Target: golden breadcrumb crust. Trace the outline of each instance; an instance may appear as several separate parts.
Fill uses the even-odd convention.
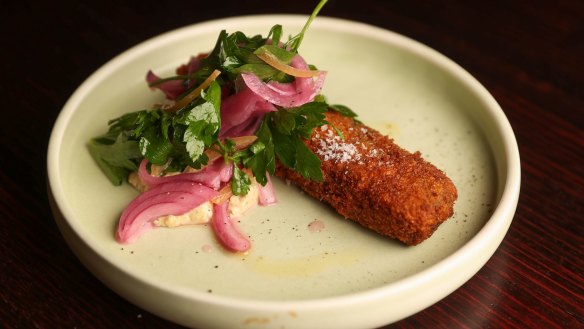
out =
[[[388,137],[348,117],[329,110],[326,115],[328,121],[342,132],[345,139],[341,139],[330,125],[316,128],[311,138],[304,143],[321,159],[324,182],[308,181],[297,173],[281,165],[276,169],[276,175],[293,183],[310,195],[331,205],[339,214],[381,234],[398,240],[408,245],[416,245],[430,237],[440,224],[453,215],[453,207],[457,197],[457,191],[451,180],[441,171],[421,157],[419,152],[411,153],[398,146]]]

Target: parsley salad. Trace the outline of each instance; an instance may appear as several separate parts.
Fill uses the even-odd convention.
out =
[[[302,142],[310,137],[314,128],[327,124],[324,113],[331,109],[353,117],[353,112],[345,106],[327,104],[325,97],[319,94],[327,73],[307,64],[298,51],[307,28],[327,1],[323,0],[316,7],[300,33],[282,42],[282,25],[273,26],[266,37],[260,35],[248,36],[241,32],[228,33],[222,30],[212,51],[191,58],[189,62],[177,68],[175,76],[160,78],[150,70],[145,76],[149,87],[163,93],[171,103],[125,114],[108,122],[109,127],[107,133],[89,140],[88,149],[95,162],[115,186],[127,181],[141,192],[121,213],[115,239],[121,243],[133,243],[145,232],[156,226],[172,227],[186,224],[209,223],[220,243],[228,250],[235,252],[246,252],[251,246],[249,238],[237,228],[235,219],[252,206],[274,204],[276,200],[270,177],[274,174],[277,163],[294,170],[309,180],[322,181],[321,160]]]

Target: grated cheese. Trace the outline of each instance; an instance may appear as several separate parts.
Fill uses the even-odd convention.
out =
[[[341,163],[345,163],[353,161],[361,161],[362,156],[358,149],[355,145],[342,140],[340,136],[333,134],[332,130],[328,130],[326,134],[319,139],[314,138],[318,141],[318,148],[315,153],[323,157],[324,161],[332,161]],[[322,128],[326,126],[322,126],[320,130],[325,131],[327,130]]]

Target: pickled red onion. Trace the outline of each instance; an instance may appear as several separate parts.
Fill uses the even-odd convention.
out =
[[[273,104],[284,107],[296,107],[312,101],[322,88],[327,73],[321,70],[314,80],[312,77],[306,78],[297,77],[292,83],[280,83],[273,81],[265,83],[255,75],[250,73],[242,73],[241,76],[246,85],[256,94],[265,100]],[[307,69],[308,66],[302,57],[298,55],[292,59],[291,66],[301,69]]]
[[[244,252],[250,249],[251,244],[248,238],[240,232],[234,220],[229,217],[228,210],[229,200],[223,203],[214,205],[214,214],[211,220],[212,227],[216,236],[223,246],[231,251],[240,252]]]
[[[255,116],[251,116],[248,120],[241,124],[230,129],[225,131],[220,137],[231,138],[234,136],[241,136],[245,135],[254,134],[260,126],[263,119],[263,115],[257,115]]]
[[[223,159],[219,158],[205,167],[201,171],[190,173],[183,173],[175,175],[156,177],[149,174],[146,168],[148,161],[145,159],[141,162],[138,170],[138,174],[143,183],[150,188],[165,183],[175,181],[188,181],[200,183],[210,188],[217,190],[221,184],[230,180],[232,175],[232,164],[227,164]]]
[[[146,80],[149,86],[153,89],[159,89],[165,94],[166,98],[170,100],[174,100],[182,94],[189,88],[192,86],[195,81],[192,79],[187,87],[184,80],[171,80],[160,83],[156,83],[162,79],[159,77],[150,70],[146,74]],[[195,72],[200,68],[200,57],[191,57],[188,63],[182,66],[177,69],[177,74],[190,75]]]
[[[317,76],[322,72],[320,71],[301,68],[297,68],[287,64],[281,61],[275,56],[267,52],[262,52],[256,55],[258,57],[269,65],[289,75],[296,77],[304,77],[304,78]]]
[[[242,89],[238,92],[225,98],[222,102],[221,107],[221,123],[220,138],[245,135],[253,135],[257,129],[264,114],[276,110],[274,106],[243,85]]]
[[[121,243],[130,243],[135,241],[144,233],[153,227],[153,222],[158,218],[165,215],[181,215],[197,207],[203,203],[210,200],[217,195],[216,191],[203,185],[191,181],[181,180],[164,183],[156,186],[147,191],[143,192],[130,203],[123,212],[120,218],[116,235],[116,239]]]
[[[186,91],[186,89],[183,84],[183,80],[170,80],[156,85],[151,87],[151,89],[158,89],[162,91],[167,99],[171,100],[175,100],[179,96]],[[146,80],[149,85],[153,84],[160,80],[161,78],[155,74],[150,70],[146,74]]]
[[[273,204],[277,202],[276,196],[275,193],[272,183],[271,179],[270,174],[266,172],[266,174],[267,182],[265,186],[260,185],[259,183],[259,204],[264,206]]]

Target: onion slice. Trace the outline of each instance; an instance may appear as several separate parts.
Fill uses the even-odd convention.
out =
[[[305,78],[314,77],[320,75],[322,72],[318,70],[303,69],[294,67],[289,65],[281,61],[274,55],[266,51],[257,54],[257,57],[264,61],[266,63],[274,68],[287,74],[296,77],[301,77]]]
[[[266,174],[267,182],[265,186],[260,185],[259,183],[259,204],[263,206],[265,206],[273,204],[277,202],[275,191],[273,187],[270,175],[267,171]]]
[[[224,187],[219,190],[217,195],[210,200],[213,204],[221,204],[227,201],[233,196],[232,189],[230,185],[225,185]]]
[[[243,82],[237,93],[231,95],[222,100],[221,105],[221,123],[220,138],[239,136],[243,134],[253,135],[257,129],[255,122],[259,123],[263,117],[265,113],[278,110],[271,103],[267,102],[253,91],[246,87]]]
[[[315,96],[319,93],[323,86],[326,75],[325,71],[319,71],[318,76],[306,78],[296,77],[293,83],[280,83],[273,81],[265,83],[256,75],[249,73],[241,73],[242,79],[249,89],[250,89],[257,95],[263,99],[273,104],[287,108],[300,106],[313,100]],[[308,66],[302,57],[297,55],[292,59],[291,66],[296,68],[307,69]]]
[[[201,60],[200,56],[196,57],[191,57],[188,63],[182,65],[176,69],[176,73],[181,77],[166,79],[162,79],[155,74],[150,69],[147,73],[146,78],[149,87],[153,90],[157,89],[163,92],[168,100],[175,100],[187,90],[187,88],[191,88],[195,81],[191,79],[187,87],[185,84],[185,79],[195,72],[200,68]]]
[[[117,241],[121,243],[130,243],[135,241],[144,233],[152,228],[154,220],[162,216],[169,215],[181,215],[212,199],[217,195],[216,191],[203,185],[190,181],[182,180],[180,181],[173,181],[162,184],[142,193],[131,202],[123,212],[120,218],[116,235]]]
[[[222,245],[229,250],[237,252],[246,252],[251,248],[251,244],[248,238],[240,232],[234,220],[229,217],[228,210],[229,200],[223,203],[214,205],[214,214],[211,223],[215,234]]]
[[[138,174],[143,183],[150,188],[154,187],[158,185],[174,181],[187,181],[200,183],[210,188],[217,190],[221,184],[230,180],[232,175],[232,163],[228,164],[222,159],[218,159],[208,165],[201,170],[196,172],[181,173],[176,175],[165,176],[159,177],[153,176],[147,171],[146,166],[148,161],[145,158],[140,164],[138,171]]]
[[[183,93],[185,92],[185,88],[182,80],[171,80],[167,81],[154,85],[153,84],[157,83],[161,78],[159,77],[150,70],[146,74],[146,80],[148,84],[152,90],[157,89],[161,90],[165,95],[166,98],[170,100],[174,100]]]

